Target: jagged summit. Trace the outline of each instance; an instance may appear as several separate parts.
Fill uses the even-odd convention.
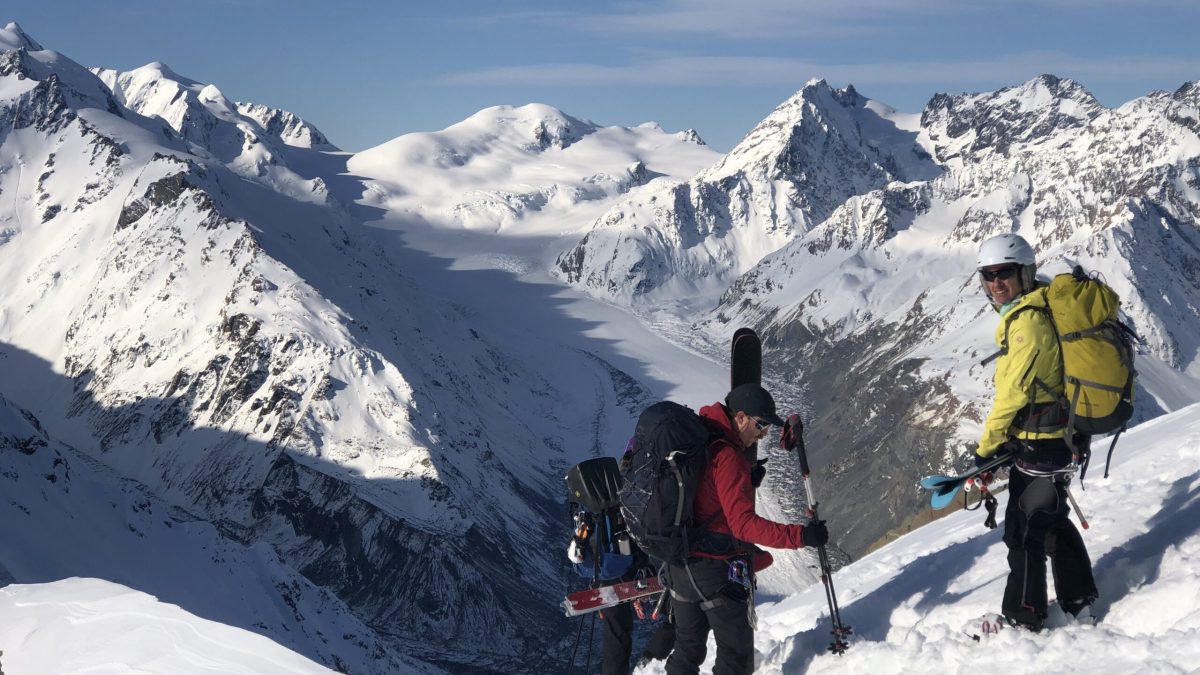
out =
[[[19,49],[26,49],[32,51],[42,51],[45,49],[24,31],[17,22],[10,22],[0,30],[0,50]]]
[[[1088,90],[1076,82],[1051,75],[1041,75],[1022,84],[992,92],[953,95],[937,94],[927,104],[921,116],[921,124],[939,147],[937,153],[940,160],[947,161],[962,154],[971,154],[990,151],[1005,153],[1014,142],[1046,137],[1054,132],[1083,126],[1107,110]]]

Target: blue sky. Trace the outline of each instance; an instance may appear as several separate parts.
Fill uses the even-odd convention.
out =
[[[490,0],[311,2],[307,0],[121,0],[113,3],[31,0],[7,8],[0,22],[16,21],[35,39],[85,65],[129,69],[160,60],[185,77],[217,85],[228,98],[286,108],[311,121],[344,150],[362,150],[408,132],[441,129],[491,105],[542,102],[605,125],[658,121],[671,132],[693,127],[717,150],[727,151],[762,118],[811,78],[822,77],[838,87],[852,82],[861,93],[904,111],[919,112],[934,93],[993,90],[1048,73],[1078,80],[1106,105],[1115,106],[1156,89],[1173,90],[1185,82],[1200,79],[1200,3],[1193,0],[1061,0],[1042,2],[989,0],[641,0],[634,2],[538,2]]]

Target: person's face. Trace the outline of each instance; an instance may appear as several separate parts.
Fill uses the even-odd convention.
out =
[[[999,305],[1006,304],[1021,295],[1020,266],[1006,263],[982,268],[980,272],[981,279],[985,289],[993,302]]]
[[[747,447],[761,440],[766,434],[770,424],[756,417],[753,417],[739,410],[736,414],[734,419],[740,439],[743,445]]]

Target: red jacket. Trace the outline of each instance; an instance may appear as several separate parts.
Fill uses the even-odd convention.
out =
[[[719,533],[728,534],[743,542],[781,549],[801,549],[803,525],[795,524],[782,524],[764,518],[756,514],[754,507],[754,491],[750,477],[751,468],[740,439],[722,405],[715,403],[701,409],[700,414],[714,430],[718,430],[725,436],[710,447],[709,459],[698,485],[693,510],[693,523],[708,523],[705,529]],[[771,564],[772,558],[769,553],[759,551],[754,557],[753,566],[756,572]],[[715,555],[693,550],[692,555],[713,558],[731,558],[748,552],[736,550],[724,555]]]

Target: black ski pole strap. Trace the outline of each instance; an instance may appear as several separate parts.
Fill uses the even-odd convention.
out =
[[[983,501],[987,511],[987,515],[984,522],[985,527],[989,529],[994,529],[997,527],[996,514],[998,502],[991,493],[989,491],[984,492]]]
[[[1106,480],[1109,476],[1109,469],[1114,448],[1121,434],[1126,430],[1124,426],[1116,432],[1114,435],[1107,453],[1104,477]]]
[[[963,511],[973,511],[978,510],[983,503],[983,496],[982,493],[980,499],[973,507],[969,503],[969,496],[967,490],[963,490]]]

